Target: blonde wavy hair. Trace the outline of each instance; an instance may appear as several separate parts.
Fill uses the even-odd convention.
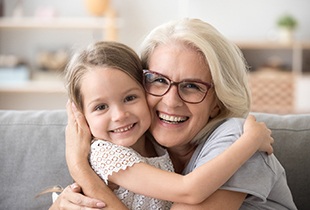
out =
[[[240,50],[235,44],[228,40],[211,25],[201,20],[185,18],[180,20],[168,22],[152,30],[145,39],[141,46],[141,57],[143,68],[148,69],[149,59],[157,46],[162,45],[180,44],[197,50],[203,57],[210,70],[220,111],[219,115],[214,118],[210,119],[203,129],[196,135],[192,142],[198,143],[224,119],[232,117],[240,117],[244,118],[249,112],[250,106],[250,93],[247,80],[247,73],[248,69],[244,58]]]

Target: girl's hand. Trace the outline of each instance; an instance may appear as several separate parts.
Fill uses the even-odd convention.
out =
[[[267,128],[266,124],[262,122],[257,122],[255,117],[253,115],[249,115],[246,120],[244,126],[244,134],[246,134],[249,138],[253,138],[257,140],[259,144],[259,146],[258,150],[261,151],[265,152],[270,155],[271,154],[273,153],[273,149],[272,145],[274,142],[274,140],[271,135],[271,130]]]
[[[66,159],[69,171],[74,180],[74,174],[79,172],[86,163],[89,167],[88,159],[88,155],[90,151],[91,134],[89,128],[87,124],[84,116],[76,107],[74,103],[68,102],[66,107],[68,116],[68,124],[66,128]]]
[[[64,190],[58,197],[54,203],[52,205],[49,210],[78,210],[83,209],[88,210],[86,209],[93,210],[98,210],[103,208],[107,205],[101,201],[96,199],[90,198],[81,194],[81,190],[80,186],[75,183],[74,184],[67,186]]]

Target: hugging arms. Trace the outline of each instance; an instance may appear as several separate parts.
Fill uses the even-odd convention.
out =
[[[141,56],[143,68],[152,71],[152,77],[156,78],[155,83],[151,83],[145,87],[147,94],[147,99],[152,115],[152,121],[149,131],[157,142],[168,150],[175,172],[185,174],[195,171],[202,165],[220,154],[239,138],[243,132],[243,121],[236,118],[243,118],[249,113],[250,100],[246,74],[246,66],[240,52],[233,44],[228,41],[210,25],[202,21],[193,19],[186,19],[162,25],[152,31],[143,43]],[[294,209],[294,205],[286,182],[284,170],[273,155],[269,156],[262,153],[255,153],[233,176],[229,181],[225,183],[222,187],[201,203],[196,205],[176,203],[172,208],[180,209],[181,207],[190,209],[206,207],[238,209],[241,205],[243,209],[249,209],[253,206],[264,208],[264,206],[275,206],[279,209]],[[73,169],[80,164],[67,162],[74,167],[70,172],[85,191],[89,185],[93,188],[84,193],[88,195],[97,190],[102,190],[100,199],[104,200],[109,208],[113,208],[116,204],[112,194],[106,194],[105,187],[103,181],[97,182],[99,177],[93,172],[89,166]],[[74,192],[68,186],[53,206],[56,210],[61,202],[69,203],[75,207],[86,206],[89,201],[97,203],[98,201]],[[69,126],[67,139],[75,139],[81,144],[89,144],[75,149],[87,148],[81,154],[87,154],[91,137],[83,125],[76,124],[72,121]],[[202,90],[211,83],[214,85],[207,93],[196,95],[193,99],[187,91],[188,87]],[[250,133],[249,137],[254,139],[263,133],[254,133]],[[157,82],[165,89],[152,89]],[[80,182],[87,173],[94,177]],[[64,204],[62,209],[66,209],[66,205]],[[85,162],[88,157],[83,157]],[[70,144],[74,149],[74,143]]]

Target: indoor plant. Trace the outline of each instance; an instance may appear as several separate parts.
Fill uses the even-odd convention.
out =
[[[293,34],[298,24],[297,20],[291,15],[287,14],[280,16],[277,22],[278,27],[280,28],[280,33],[281,31],[280,37],[281,41],[282,41],[287,43],[288,41],[289,43],[293,41]]]

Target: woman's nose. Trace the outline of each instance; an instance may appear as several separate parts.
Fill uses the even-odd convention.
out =
[[[177,107],[183,105],[183,101],[180,97],[178,93],[178,87],[174,85],[172,85],[168,92],[163,96],[162,97],[162,102],[166,104],[167,106],[172,107]]]

